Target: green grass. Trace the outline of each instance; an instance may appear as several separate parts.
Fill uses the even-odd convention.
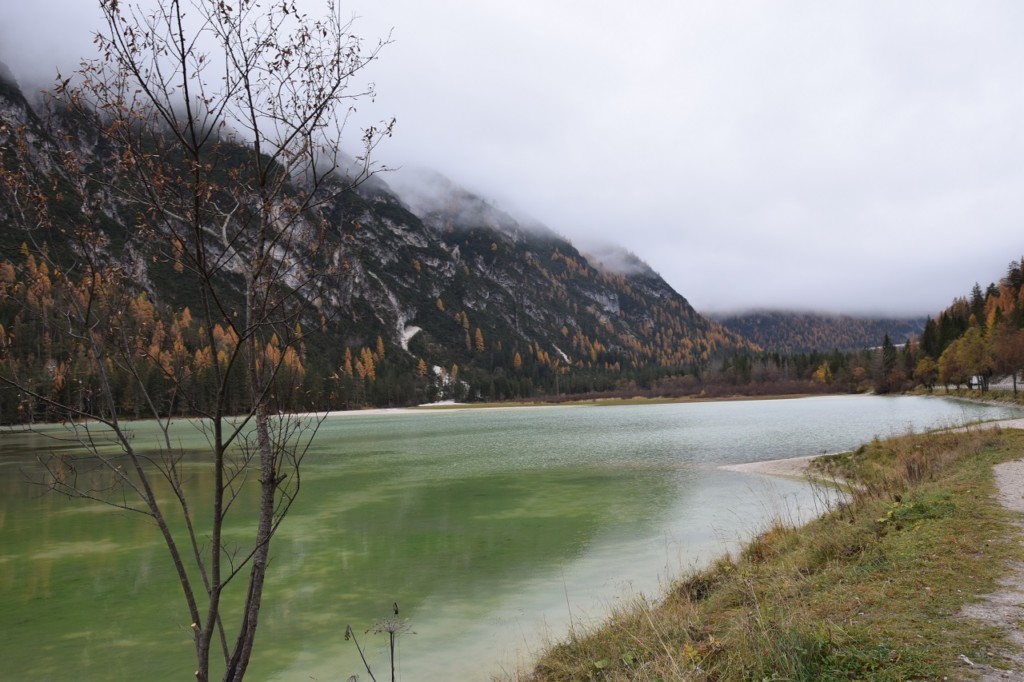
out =
[[[998,666],[1007,645],[1001,632],[957,617],[962,606],[995,589],[997,580],[1008,572],[1010,562],[1024,557],[1010,515],[995,501],[992,465],[1022,455],[1024,434],[1013,431],[977,431],[918,435],[873,442],[852,453],[829,457],[819,466],[818,475],[843,479],[851,485],[847,501],[815,521],[797,529],[779,522],[752,540],[737,556],[723,557],[707,569],[682,577],[659,602],[638,601],[616,612],[602,625],[582,632],[577,625],[569,639],[551,646],[519,680],[749,680],[753,681],[840,680],[940,680],[963,671],[958,655]]]

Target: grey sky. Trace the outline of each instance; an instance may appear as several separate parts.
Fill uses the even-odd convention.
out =
[[[530,215],[579,243],[591,239],[617,242],[647,261],[700,310],[788,307],[858,313],[933,314],[978,282],[998,280],[1010,259],[1024,255],[1024,86],[1024,4],[1015,0],[975,2],[856,0],[755,1],[639,0],[628,4],[591,0],[433,0],[354,0],[346,6],[361,17],[356,31],[371,38],[393,29],[393,40],[371,72],[380,96],[362,114],[398,117],[396,134],[379,156],[389,164],[429,166],[513,211]],[[5,0],[0,52],[23,81],[53,74],[53,63],[91,52],[89,29],[98,25],[89,0],[36,0],[31,4]]]

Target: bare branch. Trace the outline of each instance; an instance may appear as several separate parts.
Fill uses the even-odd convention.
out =
[[[0,293],[15,307],[10,330],[0,329],[0,383],[16,390],[28,423],[41,416],[71,423],[68,455],[44,462],[47,484],[57,492],[148,515],[158,527],[179,580],[193,631],[198,680],[208,681],[212,650],[219,644],[227,680],[242,680],[252,655],[272,541],[301,489],[301,464],[323,419],[289,415],[300,398],[306,338],[300,328],[318,318],[317,303],[336,268],[323,244],[330,234],[324,209],[375,172],[369,154],[392,132],[393,120],[346,137],[354,104],[374,96],[373,86],[359,81],[391,39],[366,47],[332,0],[319,20],[298,13],[290,2],[165,0],[149,11],[132,2],[99,0],[106,24],[95,38],[99,56],[83,62],[76,78],[63,82],[51,102],[52,139],[41,146],[16,135],[18,164],[0,164],[0,187],[11,222],[27,233],[23,263],[1,264]],[[187,424],[206,442],[202,462],[211,470],[211,503],[200,510],[188,496],[186,454],[173,435]],[[245,545],[229,546],[224,537],[225,520],[248,513],[254,495],[256,511],[247,523],[256,529]],[[132,440],[132,418],[154,419],[160,442],[141,449]],[[238,630],[227,633],[221,599],[229,587],[239,590]],[[174,281],[170,293],[155,283],[157,277]]]

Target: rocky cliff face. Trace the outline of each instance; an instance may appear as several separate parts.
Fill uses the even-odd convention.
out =
[[[324,208],[331,228],[327,257],[338,272],[319,303],[328,321],[308,363],[324,376],[342,376],[345,351],[378,350],[376,381],[390,381],[391,388],[356,391],[364,402],[407,403],[452,393],[461,398],[501,398],[557,391],[603,390],[624,382],[680,370],[751,345],[744,339],[696,313],[689,303],[643,263],[624,254],[586,255],[548,228],[525,224],[470,193],[435,177],[428,192],[391,188],[387,174],[376,176]],[[44,172],[55,135],[95,162],[97,142],[60,117],[44,123],[9,78],[0,73],[0,150],[6,168],[22,173]],[[131,221],[112,196],[104,204],[102,227],[109,233],[109,258],[120,260],[150,287],[152,299],[183,306],[188,300],[170,271],[133,260]],[[15,206],[0,205],[0,215],[9,226],[0,245],[2,259],[15,260],[21,240]],[[14,144],[29,146],[37,168],[12,168]],[[63,206],[54,219],[61,231],[75,230],[75,207]],[[285,258],[301,258],[302,254],[281,254]]]

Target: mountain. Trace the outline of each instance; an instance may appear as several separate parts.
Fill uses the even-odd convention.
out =
[[[786,311],[756,311],[743,314],[716,316],[711,317],[733,332],[746,338],[767,350],[786,354],[817,351],[826,352],[834,350],[856,350],[881,346],[886,336],[896,345],[905,343],[912,338],[920,337],[925,325],[925,318],[905,318],[901,319],[873,318]]]
[[[589,256],[547,227],[520,220],[437,175],[425,175],[412,184],[390,186],[388,174],[379,174],[321,207],[330,227],[326,255],[332,266],[327,288],[316,305],[321,317],[303,325],[320,330],[305,341],[306,394],[312,407],[329,408],[374,404],[400,405],[447,397],[478,400],[603,390],[681,372],[755,345],[698,313],[654,271],[630,254],[614,248]],[[0,258],[12,273],[26,269],[25,232],[12,227],[26,222],[13,185],[17,177],[33,176],[32,186],[46,188],[46,229],[34,232],[51,258],[74,257],[75,243],[69,239],[84,221],[101,236],[103,256],[131,274],[155,304],[181,309],[192,301],[188,283],[170,261],[144,257],[146,236],[133,230],[133,210],[108,189],[97,188],[89,195],[96,204],[86,222],[70,188],[78,179],[55,171],[59,151],[73,148],[79,168],[97,168],[111,151],[82,121],[57,111],[41,117],[9,77],[0,74],[0,166],[8,173],[6,193],[0,186],[0,216],[9,226],[0,242]],[[0,323],[10,330],[18,313],[10,307],[0,310]],[[303,260],[303,252],[280,254],[283,259]],[[32,356],[43,366],[56,359]]]

